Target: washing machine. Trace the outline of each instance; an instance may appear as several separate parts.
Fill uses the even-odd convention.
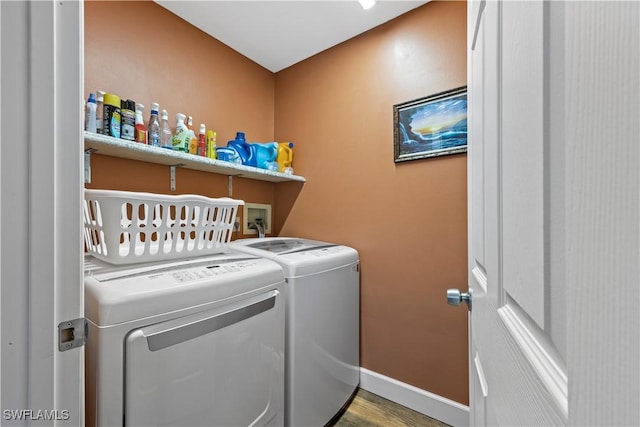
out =
[[[346,246],[304,239],[275,237],[237,240],[229,245],[235,250],[253,254],[273,260],[283,267],[286,283],[284,288],[285,298],[285,425],[295,427],[324,426],[343,408],[357,388],[359,381],[359,259],[357,250]]]
[[[282,268],[271,260],[230,251],[222,254],[158,263],[116,266],[102,262],[90,256],[85,259],[85,311],[88,322],[88,341],[86,347],[86,404],[87,426],[276,426],[284,424],[284,278]]]

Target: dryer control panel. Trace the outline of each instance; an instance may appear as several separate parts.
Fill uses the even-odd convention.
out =
[[[164,265],[159,265],[132,267],[102,270],[94,270],[90,275],[97,281],[102,283],[133,280],[139,281],[144,280],[178,282],[182,283],[232,273],[252,270],[259,267],[261,260],[253,258],[244,260],[202,260],[198,262],[188,262],[168,263]]]
[[[244,270],[254,268],[257,264],[256,260],[252,260],[248,261],[245,261],[222,264],[214,264],[201,267],[180,270],[176,270],[162,274],[159,276],[168,275],[177,282],[186,282],[198,280],[210,277],[214,277],[236,272],[240,272]]]

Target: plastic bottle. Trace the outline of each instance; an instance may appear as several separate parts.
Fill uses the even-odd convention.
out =
[[[270,142],[266,143],[253,143],[249,145],[254,153],[255,165],[259,168],[273,170],[277,170],[278,165],[275,163],[277,155],[278,146],[278,142]]]
[[[246,141],[244,132],[237,132],[235,140],[229,140],[226,147],[233,149],[237,154],[243,165],[256,166],[255,158],[251,149],[249,145]]]
[[[94,93],[91,92],[87,101],[86,106],[85,130],[89,132],[96,133],[97,129],[96,116],[97,104]]]
[[[278,171],[283,173],[285,168],[291,167],[293,159],[293,148],[294,144],[290,142],[282,142],[278,144],[277,156],[276,160],[278,164]]]
[[[206,134],[206,129],[205,124],[200,124],[198,139],[197,154],[200,156],[205,156],[206,158],[207,152]]]
[[[161,121],[160,145],[162,148],[173,149],[172,140],[172,134],[168,119],[168,113],[166,110],[162,110]]]
[[[103,129],[104,99],[105,92],[98,90],[97,93],[97,100],[96,119],[97,117],[96,124],[96,132],[99,134],[103,134],[105,133]]]
[[[120,97],[114,94],[106,93],[104,97],[103,124],[103,130],[104,134],[116,138],[120,138],[121,130],[121,109],[120,111],[121,101]]]
[[[216,132],[215,132],[211,130],[207,131],[207,157],[212,159],[216,159],[217,157],[216,150],[217,152],[216,141]]]
[[[148,144],[152,146],[159,147],[160,145],[160,124],[158,119],[158,115],[159,103],[152,103],[150,116],[147,128]]]
[[[138,143],[148,144],[147,137],[147,129],[144,124],[143,115],[144,105],[140,104],[137,104],[135,114],[135,141]]]
[[[185,115],[181,113],[176,113],[176,132],[172,139],[172,145],[174,150],[185,152],[188,152],[189,148],[189,130],[184,122],[185,118]]]
[[[197,154],[198,148],[198,139],[195,134],[193,130],[193,121],[192,116],[188,116],[187,124],[188,132],[189,130],[189,135],[188,152],[191,154]]]
[[[128,99],[125,101],[121,101],[121,138],[126,140],[133,141],[135,140],[135,101]]]

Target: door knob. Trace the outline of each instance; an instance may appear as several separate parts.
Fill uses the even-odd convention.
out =
[[[461,293],[459,289],[447,289],[447,303],[450,305],[457,306],[463,301],[467,303],[468,309],[470,312],[472,305],[472,296],[470,292],[465,293]]]

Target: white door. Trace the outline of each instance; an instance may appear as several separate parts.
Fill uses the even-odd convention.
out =
[[[82,194],[82,40],[82,1],[0,1],[1,82],[0,127],[0,251],[1,269],[0,280],[1,350],[0,393],[3,425],[83,425],[83,347],[60,351],[58,343],[58,325],[62,323],[63,349],[82,333],[82,327],[74,333],[64,322],[83,317],[81,200]]]
[[[640,268],[640,2],[608,2],[474,1],[468,3],[469,217],[469,290],[473,302],[470,314],[470,425],[638,425],[640,421],[640,315]]]

